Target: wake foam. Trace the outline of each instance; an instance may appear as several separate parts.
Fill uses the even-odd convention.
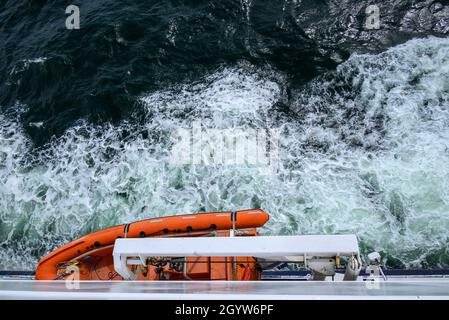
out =
[[[221,69],[198,82],[176,86],[142,96],[139,102],[147,113],[142,125],[130,120],[118,126],[80,123],[39,151],[34,151],[16,118],[0,117],[0,269],[34,269],[38,258],[59,246],[86,233],[117,224],[158,216],[220,210],[235,210],[260,206],[271,214],[271,219],[263,231],[270,234],[356,233],[361,240],[363,253],[376,249],[388,255],[390,266],[448,267],[449,188],[449,39],[428,38],[409,42],[378,55],[354,55],[333,73],[317,78],[302,89],[291,94],[289,107],[292,117],[280,117],[274,105],[285,98],[286,77],[274,69],[259,69],[245,63]],[[203,128],[242,130],[276,128],[280,131],[279,170],[266,174],[251,166],[195,165],[176,165],[170,162],[170,133],[179,128],[190,128],[193,121],[200,121]]]

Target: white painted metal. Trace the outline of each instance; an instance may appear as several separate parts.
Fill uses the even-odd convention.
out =
[[[0,300],[11,299],[119,299],[186,300],[192,299],[221,300],[278,300],[301,299],[326,300],[330,299],[349,300],[398,300],[449,299],[449,280],[425,281],[380,281],[376,287],[362,281],[349,282],[287,281],[80,281],[78,286],[67,286],[65,281],[2,280],[0,281]]]
[[[336,255],[358,255],[359,251],[357,239],[355,235],[305,235],[303,236],[270,236],[248,237],[199,237],[177,238],[138,238],[116,239],[114,249],[114,255],[138,256],[143,254],[149,256],[244,256],[265,257],[296,256],[306,254],[309,256],[332,257]]]
[[[303,236],[284,236],[236,237],[160,238],[133,238],[116,240],[113,253],[115,270],[126,279],[133,280],[137,276],[127,268],[129,258],[139,257],[140,261],[145,261],[147,257],[154,257],[158,256],[171,257],[202,256],[214,257],[239,256],[250,256],[267,260],[279,260],[302,261],[312,257],[321,258],[341,256],[359,256],[358,242],[355,235],[305,235]]]

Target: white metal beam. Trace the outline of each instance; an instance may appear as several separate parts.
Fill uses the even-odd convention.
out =
[[[145,261],[147,257],[154,257],[158,256],[173,257],[201,256],[206,257],[243,257],[248,256],[270,260],[276,259],[296,260],[292,257],[301,257],[302,262],[306,258],[317,257],[322,258],[340,256],[359,256],[359,251],[357,237],[353,235],[305,235],[301,236],[279,236],[239,237],[200,237],[178,238],[139,238],[117,239],[114,246],[114,269],[126,279],[134,279],[136,275],[131,272],[127,266],[129,257],[139,257],[140,261]]]
[[[170,256],[174,257],[197,256],[242,256],[265,257],[294,256],[307,254],[307,256],[333,257],[337,255],[358,255],[359,251],[357,239],[355,235],[305,235],[301,236],[270,236],[248,237],[200,237],[178,238],[139,238],[117,239],[114,248],[114,255],[141,256],[139,255],[152,256]]]

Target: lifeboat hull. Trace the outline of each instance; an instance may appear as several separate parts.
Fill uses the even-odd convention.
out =
[[[114,270],[112,254],[115,240],[121,238],[156,237],[229,236],[229,230],[233,228],[239,230],[240,236],[256,236],[257,232],[255,228],[263,226],[269,219],[268,214],[260,209],[233,212],[222,212],[182,215],[149,219],[113,227],[92,233],[59,248],[40,260],[36,270],[35,280],[63,280],[69,277],[81,280],[123,280]],[[185,279],[202,280],[256,280],[261,276],[255,260],[251,257],[185,257],[184,261],[173,262],[169,261],[155,262],[144,267],[140,266],[138,280],[181,280]],[[179,270],[182,263],[183,269]]]

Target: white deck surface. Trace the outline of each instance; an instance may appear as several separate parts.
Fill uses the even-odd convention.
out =
[[[188,300],[193,299],[224,300],[255,299],[259,300],[270,299],[286,300],[291,299],[309,299],[324,300],[335,299],[350,300],[395,299],[442,299],[449,300],[449,281],[445,280],[417,281],[389,281],[376,283],[377,288],[370,288],[364,281],[346,282],[278,281],[236,282],[214,281],[151,281],[83,281],[79,283],[79,289],[68,289],[64,281],[4,280],[0,280],[0,299],[115,299]]]

